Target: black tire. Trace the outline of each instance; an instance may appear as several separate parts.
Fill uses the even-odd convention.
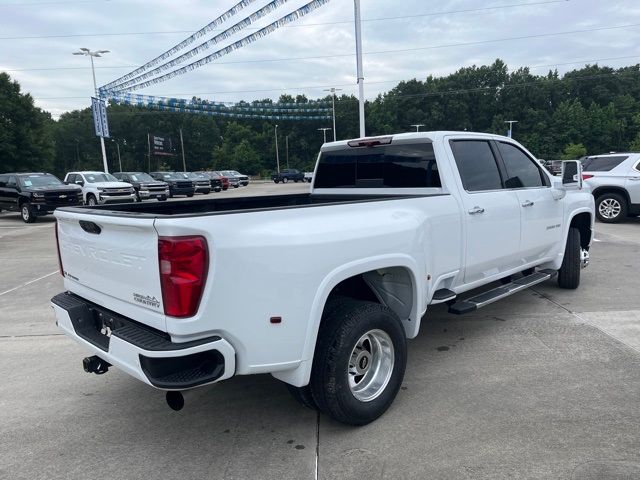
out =
[[[282,182],[286,184],[286,182],[287,184],[289,180],[288,177],[283,177],[282,180]]]
[[[352,425],[366,425],[382,415],[392,403],[401,385],[406,367],[406,340],[403,327],[397,315],[387,307],[377,303],[358,301],[349,301],[329,313],[323,322],[319,333],[314,356],[310,385],[312,396],[320,411],[340,422]],[[389,370],[389,375],[382,389],[373,389],[372,399],[368,400],[357,399],[349,384],[349,368],[352,355],[364,336],[373,332],[382,332],[393,347],[393,365]],[[377,363],[375,354],[370,356],[368,361],[359,365],[368,372],[371,365]],[[363,374],[360,381],[365,381],[367,374]]]
[[[138,192],[136,192],[136,202],[142,202],[142,200]]]
[[[157,197],[157,200],[160,201],[166,201],[167,199],[167,197],[165,196],[161,196],[163,197]]]
[[[622,195],[615,193],[605,193],[596,198],[596,216],[602,223],[618,223],[624,221],[628,215],[628,202]]]
[[[298,403],[304,407],[312,409],[317,411],[318,408],[314,400],[309,386],[297,387],[287,384],[287,387],[291,395]]]
[[[97,206],[98,204],[97,200],[93,194],[89,194],[88,196],[87,194],[87,205],[92,206]]]
[[[279,183],[279,179],[274,179],[274,183],[277,184]]]
[[[21,212],[21,216],[22,220],[26,223],[33,223],[35,222],[37,217],[36,216],[33,211],[33,209],[29,202],[24,202],[21,206],[20,210]]]
[[[187,194],[186,196],[189,198],[195,197],[194,196],[193,192],[192,194]]]
[[[294,183],[298,183],[299,180],[298,179],[294,179]]]
[[[558,284],[560,288],[569,289],[577,289],[580,283],[581,264],[580,266],[581,240],[580,231],[576,228],[570,228],[569,231],[564,255],[562,265],[558,273]]]

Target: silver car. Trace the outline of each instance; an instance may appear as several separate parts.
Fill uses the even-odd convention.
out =
[[[596,215],[599,220],[606,223],[615,223],[623,221],[630,216],[640,215],[640,153],[614,153],[610,154],[586,157],[582,161],[584,181],[591,189],[596,201]]]

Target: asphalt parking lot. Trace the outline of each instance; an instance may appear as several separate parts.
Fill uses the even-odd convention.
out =
[[[241,377],[187,393],[185,409],[176,413],[167,407],[162,393],[114,369],[102,376],[84,374],[80,362],[87,352],[57,331],[48,300],[63,289],[57,265],[52,216],[26,226],[15,213],[0,213],[0,379],[0,479],[255,479],[521,479],[640,479],[640,218],[621,225],[596,224],[596,238],[591,251],[591,265],[584,271],[578,291],[559,290],[551,280],[465,317],[450,316],[442,305],[429,310],[418,338],[410,342],[408,365],[404,385],[391,409],[375,423],[361,428],[346,427],[295,404],[283,384],[269,376]],[[262,184],[214,195],[268,194],[306,191],[308,184]]]

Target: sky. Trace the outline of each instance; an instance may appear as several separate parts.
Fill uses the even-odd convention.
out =
[[[394,87],[399,81],[446,75],[466,66],[488,64],[501,57],[511,69],[529,65],[535,75],[555,68],[561,73],[592,63],[617,67],[640,63],[640,0],[444,0],[436,2],[413,0],[361,0],[365,95],[369,100]],[[240,0],[146,0],[0,0],[0,71],[7,71],[35,100],[36,104],[57,118],[64,112],[89,106],[93,88],[89,57],[71,55],[80,47],[111,51],[95,61],[98,87],[134,70],[179,43]],[[323,97],[325,88],[337,87],[347,94],[357,94],[353,0],[333,0],[308,15],[208,65],[134,93],[190,98],[195,96],[221,102],[270,98],[276,99],[282,94],[304,94],[311,98]],[[228,45],[306,4],[310,0],[288,0],[284,5],[219,46]],[[232,25],[270,1],[259,0],[217,28],[218,32]],[[215,47],[193,59],[215,51]]]

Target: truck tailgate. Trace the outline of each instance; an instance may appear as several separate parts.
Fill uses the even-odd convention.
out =
[[[77,294],[116,312],[165,331],[166,325],[162,299],[158,261],[158,237],[152,218],[127,218],[122,216],[114,217],[93,214],[89,211],[81,213],[57,210],[55,214],[57,220],[58,238],[66,288]]]

